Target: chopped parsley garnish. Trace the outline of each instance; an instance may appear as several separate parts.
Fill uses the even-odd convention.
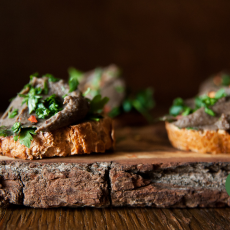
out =
[[[9,110],[8,114],[8,118],[14,118],[18,113],[18,109],[14,109],[11,113]]]
[[[215,94],[215,99],[219,99],[227,96],[227,94],[226,94],[224,89],[222,89],[218,90]]]
[[[46,108],[43,103],[39,103],[37,107],[36,112],[37,117],[41,119],[45,119],[45,118],[49,117],[50,113],[49,109]]]
[[[16,122],[16,124],[15,122],[11,129],[13,132],[14,133],[19,134],[21,130],[21,123],[20,122]]]
[[[115,107],[109,112],[109,116],[113,118],[117,116],[121,113],[121,111],[120,107]]]
[[[88,116],[87,114],[87,119],[90,120],[96,121],[100,121],[101,118],[103,118],[103,116],[99,114],[89,114]]]
[[[49,81],[50,82],[57,82],[61,80],[58,78],[56,78],[51,74],[48,73],[46,74],[42,77],[47,77]]]
[[[153,89],[151,88],[147,88],[147,89],[139,91],[136,95],[127,97],[123,102],[122,107],[123,111],[125,112],[129,112],[134,109],[143,115],[148,122],[152,122],[152,117],[149,112],[155,105],[155,103],[153,99]],[[113,115],[118,114],[118,109],[117,109],[111,113],[113,117]],[[122,111],[121,108],[120,111]]]
[[[56,114],[58,112],[62,110],[62,108],[59,102],[58,102],[55,94],[54,94],[47,98],[43,101],[38,104],[35,112],[39,119],[40,118],[45,119]]]
[[[30,88],[31,88],[31,84],[27,83],[29,84],[26,84],[23,88],[23,89]]]
[[[43,90],[44,94],[46,94],[47,95],[49,91],[48,82],[46,81],[44,82],[44,86]]]
[[[14,98],[9,99],[9,102],[11,102],[17,97],[12,97]]]
[[[30,128],[23,128],[20,133],[19,138],[19,140],[20,144],[24,145],[28,148],[30,148],[31,142],[33,140],[33,136],[31,135],[36,135],[35,130],[36,129]]]
[[[187,130],[200,130],[198,128],[194,127],[186,127]]]
[[[43,97],[39,95],[42,93],[42,89],[40,87],[38,88],[34,88],[32,87],[28,93],[29,94],[19,94],[20,97],[24,97],[23,102],[22,100],[22,104],[26,103],[28,107],[29,111],[29,115],[30,114],[34,111],[35,111],[36,108],[38,103],[39,103],[39,99],[40,99]]]
[[[81,71],[74,69],[76,68],[71,67],[68,69],[69,77],[69,82],[68,80],[69,86],[69,92],[72,92],[76,90],[79,84],[79,82],[82,78],[83,77],[83,73]]]
[[[210,97],[207,95],[202,95],[195,98],[195,108],[193,109],[185,105],[185,104],[182,98],[177,98],[173,101],[173,105],[171,106],[169,110],[169,114],[175,116],[181,115],[186,116],[190,114],[203,107],[205,112],[210,115],[213,116],[215,116],[215,114],[213,110],[208,107],[212,106],[220,99],[227,96],[224,89],[220,89],[215,93],[215,97]]]
[[[5,136],[3,137],[10,136],[14,135],[13,138],[16,142],[19,139],[20,144],[24,145],[28,148],[30,148],[31,142],[33,140],[33,136],[31,135],[36,135],[35,130],[35,128],[22,128],[20,122],[15,122],[11,129],[6,128],[8,127],[2,126],[0,128],[0,136]]]
[[[131,110],[135,110],[142,114],[145,118],[147,121],[151,122],[153,121],[152,117],[149,112],[155,105],[155,103],[153,97],[153,89],[151,88],[147,88],[147,89],[140,91],[135,95],[133,95],[126,97],[127,98],[123,101],[122,106],[113,108],[109,113],[110,118],[111,117],[115,117],[122,113],[123,112],[130,112]]]
[[[52,95],[44,100],[42,100],[42,98],[41,93],[44,92],[46,95],[48,92],[48,84],[47,86],[45,83],[43,91],[39,86],[38,88],[31,87],[29,92],[27,93],[29,94],[19,94],[20,97],[24,97],[22,104],[26,103],[28,107],[29,111],[29,115],[30,114],[33,112],[35,112],[39,118],[45,119],[46,118],[52,116],[61,110],[62,110],[61,106],[58,102],[55,94]]]
[[[187,115],[191,112],[193,111],[189,111],[192,109],[190,108],[184,104],[184,102],[182,98],[176,98],[175,100],[174,98],[173,104],[170,108],[169,110],[169,114],[173,116],[176,116],[182,113],[183,114],[184,112],[186,116]]]
[[[87,89],[83,94],[84,97],[88,95],[90,92],[92,90],[88,87]]]
[[[99,94],[100,95],[96,95],[91,101],[90,99],[90,108],[89,113],[101,113],[105,105],[109,100],[109,98],[107,97],[101,98],[103,97]]]
[[[100,95],[96,95],[92,100],[88,99],[86,100],[88,100],[90,104],[90,108],[88,113],[86,117],[87,120],[91,120],[98,121],[102,118],[104,117],[99,113],[101,113],[105,105],[109,100],[109,98],[107,97],[101,98],[103,97],[99,94]]]
[[[19,136],[19,132],[20,133],[22,128],[21,127],[21,123],[20,122],[16,122],[16,124],[15,122],[11,129],[12,130],[14,135],[13,138],[16,142],[17,141]]]
[[[222,85],[226,86],[230,85],[230,76],[226,74],[225,73],[222,77]]]
[[[49,97],[45,99],[45,103],[43,104],[47,105],[47,106],[50,111],[51,116],[52,116],[58,112],[62,110],[60,103],[57,100],[57,98],[55,94],[54,94]]]
[[[36,72],[30,75],[30,77],[31,81],[33,78],[34,77],[39,77],[39,73],[37,72]]]

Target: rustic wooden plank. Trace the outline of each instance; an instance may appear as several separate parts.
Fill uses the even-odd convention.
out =
[[[203,229],[207,230],[211,229],[215,229],[216,226],[214,218],[211,218],[211,214],[210,216],[207,212],[206,213],[204,209],[200,209],[198,213],[196,210],[192,209],[188,209],[188,212],[190,212],[194,218],[198,220],[200,225],[201,225]],[[208,220],[210,221],[207,221]]]
[[[103,209],[79,208],[74,209],[72,208],[46,209],[35,209],[21,207],[17,208],[0,208],[0,230],[23,229],[34,230],[39,229],[39,230],[84,229],[86,230],[91,229],[106,229],[110,230],[131,229],[161,229],[159,230],[178,229],[186,230],[189,229],[193,230],[200,229],[228,229],[230,224],[230,208],[218,209],[167,209],[145,208],[107,208]]]
[[[221,215],[217,212],[215,211],[219,209],[204,209],[204,213],[205,211],[209,216],[210,221],[215,223],[214,229],[215,227],[215,229],[219,229],[223,228],[224,229],[228,229],[229,227],[229,221],[226,219]],[[213,217],[213,221],[212,219]]]
[[[229,228],[230,214],[230,209],[228,208],[225,208],[221,209],[213,209],[214,211],[214,215],[216,215],[218,219],[222,222],[225,227],[226,225],[226,229]]]
[[[142,211],[144,216],[147,220],[146,222],[151,224],[152,228],[155,229],[168,229],[168,227],[164,222],[163,223],[161,219],[159,219],[159,214],[158,216],[159,210],[157,209],[145,208],[140,210]]]
[[[202,229],[201,226],[200,226],[198,221],[186,210],[188,209],[172,209],[173,214],[174,214],[177,219],[182,225],[184,228],[185,229],[192,229],[197,230],[195,229],[199,230]]]

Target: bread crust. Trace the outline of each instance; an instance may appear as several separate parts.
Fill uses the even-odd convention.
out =
[[[19,141],[14,141],[12,136],[4,137],[0,137],[0,152],[2,155],[16,158],[29,159],[39,159],[49,157],[59,156],[63,157],[72,155],[83,154],[89,154],[93,152],[105,152],[106,150],[113,149],[115,140],[114,139],[114,132],[111,118],[106,117],[97,122],[95,121],[89,121],[83,122],[79,124],[48,132],[39,132],[35,135],[33,141],[32,139],[30,148],[20,144]]]
[[[212,130],[196,130],[180,129],[173,124],[168,122],[165,123],[168,136],[168,137],[172,145],[176,148],[183,150],[191,150],[195,152],[206,153],[218,154],[219,153],[230,153],[230,134],[224,130],[220,130],[216,131]]]

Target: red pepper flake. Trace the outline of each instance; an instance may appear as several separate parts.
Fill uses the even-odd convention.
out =
[[[37,123],[38,122],[35,116],[33,115],[32,115],[27,119],[32,123]]]

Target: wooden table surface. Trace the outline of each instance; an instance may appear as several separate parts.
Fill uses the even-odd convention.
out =
[[[86,229],[84,230],[93,229],[97,229],[101,230],[106,229],[132,229],[130,230],[139,229],[162,229],[160,230],[169,229],[192,229],[196,230],[203,229],[230,229],[230,208],[188,209],[168,209],[146,208],[106,208],[102,209],[86,208],[81,208],[73,209],[69,208],[49,209],[37,209],[21,207],[17,208],[0,208],[0,230],[25,229],[39,229],[43,230],[48,229],[52,230],[61,229]]]

